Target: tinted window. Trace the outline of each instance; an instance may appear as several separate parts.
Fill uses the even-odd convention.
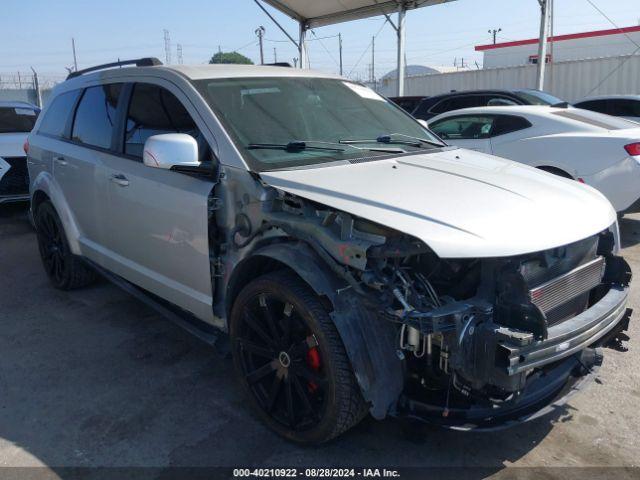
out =
[[[116,108],[122,84],[110,84],[87,88],[84,93],[76,111],[72,136],[73,140],[84,144],[104,148],[110,148],[116,117]]]
[[[185,108],[175,96],[164,88],[155,85],[139,83],[135,85],[128,110],[125,137],[125,153],[137,157],[142,157],[144,143],[150,136],[169,133],[188,133],[198,140],[200,139],[199,131],[190,115]]]
[[[632,100],[626,99],[610,99],[609,104],[608,113],[611,115],[627,117],[640,117],[640,102]]]
[[[488,97],[488,99],[486,103],[487,106],[512,106],[517,105],[519,104],[515,101],[506,97]]]
[[[521,90],[516,92],[521,99],[527,104],[534,105],[554,105],[565,102],[563,100],[550,94],[549,93],[537,90]]]
[[[32,130],[36,120],[38,112],[32,108],[26,107],[7,107],[0,108],[0,133],[25,132],[29,132]]]
[[[73,108],[80,93],[80,90],[67,92],[62,94],[53,99],[51,104],[46,110],[39,128],[39,133],[60,137],[64,136],[67,123],[71,115]]]
[[[443,101],[439,103],[431,109],[431,112],[436,113],[442,113],[459,109],[477,107],[486,105],[485,101],[486,97],[479,95],[467,95],[451,98]]]
[[[591,100],[589,101],[581,102],[575,105],[576,109],[577,108],[585,109],[602,113],[608,113],[608,105],[606,100]]]
[[[501,115],[496,117],[491,133],[491,137],[494,137],[521,130],[531,127],[532,125],[529,121],[522,117],[507,115]]]
[[[477,116],[466,116],[447,119],[442,120],[430,125],[431,130],[440,136],[441,138],[454,140],[459,139],[480,139],[489,138],[491,133],[495,118],[490,116]]]

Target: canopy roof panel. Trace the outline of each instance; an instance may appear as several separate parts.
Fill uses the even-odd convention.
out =
[[[399,0],[261,0],[299,22],[305,22],[308,28],[312,28],[386,14],[394,13],[398,11],[399,4],[403,3],[407,10],[447,3],[456,0],[413,0],[409,1]]]

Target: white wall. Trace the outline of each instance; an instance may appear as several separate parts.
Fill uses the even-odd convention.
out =
[[[570,102],[576,101],[588,95],[605,94],[640,94],[640,54],[631,56],[624,56],[564,62],[548,65],[545,86],[545,90]],[[535,88],[537,67],[534,65],[489,69],[451,73],[408,77],[405,86],[405,95],[433,95],[450,92],[451,90],[502,89]],[[383,95],[394,96],[396,91],[396,80],[379,82],[378,91]]]
[[[606,57],[632,54],[638,47],[623,34],[610,35],[558,41],[548,45],[550,49],[553,44],[553,62],[559,62],[573,60]],[[538,44],[498,48],[484,51],[483,68],[491,68],[525,65],[529,64],[529,56],[538,54]],[[640,32],[630,32],[626,34],[640,46]]]

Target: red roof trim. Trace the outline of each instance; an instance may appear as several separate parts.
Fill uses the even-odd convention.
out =
[[[586,32],[549,37],[547,41],[552,42],[585,38],[604,36],[627,33],[640,32],[640,26],[634,26],[617,29],[612,29]],[[540,40],[536,38],[535,39],[531,39],[493,44],[483,45],[475,47],[475,51],[483,51],[495,49],[519,46],[537,44]]]

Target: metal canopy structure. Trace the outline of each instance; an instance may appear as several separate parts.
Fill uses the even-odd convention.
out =
[[[405,52],[405,16],[407,11],[420,8],[451,2],[456,0],[254,0],[298,48],[299,52],[299,63],[301,68],[305,67],[307,61],[305,40],[307,29],[319,27],[381,15],[385,15],[397,34],[397,58],[398,86],[397,93],[399,97],[404,94]],[[299,23],[299,39],[297,43],[265,8],[261,2],[267,4],[295,20]],[[394,13],[399,14],[395,25],[389,16]]]

